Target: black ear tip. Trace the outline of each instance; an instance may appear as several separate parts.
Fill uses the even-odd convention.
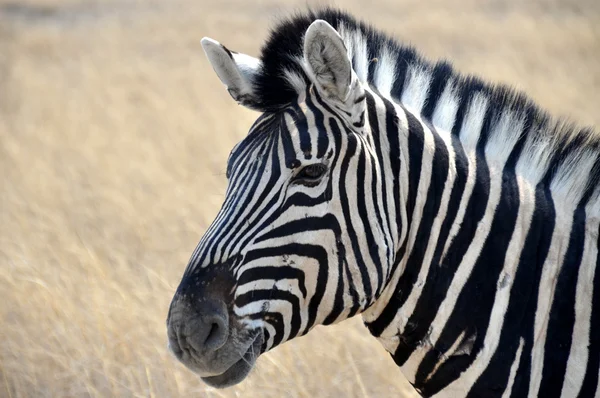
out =
[[[231,59],[233,59],[233,56],[232,51],[231,51],[226,47],[222,44],[221,45],[222,49],[228,54]]]

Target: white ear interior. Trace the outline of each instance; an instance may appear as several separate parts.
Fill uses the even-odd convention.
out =
[[[337,97],[341,101],[345,102],[349,94],[352,80],[352,67],[347,50],[341,37],[335,29],[328,23],[322,20],[316,20],[309,27],[306,32],[304,42],[304,56],[305,62],[308,68],[319,88],[330,95]]]
[[[215,40],[206,37],[201,40],[202,46],[214,70],[223,84],[225,85],[232,98],[238,102],[253,109],[257,103],[257,97],[254,91],[253,84],[255,77],[259,72],[261,65],[260,60],[245,54],[236,53],[232,52]]]

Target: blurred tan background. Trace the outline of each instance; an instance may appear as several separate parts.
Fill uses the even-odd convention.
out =
[[[170,300],[192,251],[223,200],[225,162],[232,145],[243,137],[257,114],[237,106],[222,87],[204,57],[198,40],[207,35],[235,50],[255,55],[277,17],[305,5],[305,1],[256,1],[150,0],[144,1],[0,0],[0,397],[166,397],[189,396],[226,397],[321,397],[409,396],[412,392],[389,356],[367,332],[359,318],[315,331],[262,356],[250,377],[236,387],[223,391],[209,388],[167,354],[164,322]],[[600,4],[599,0],[373,0],[336,3],[401,39],[414,43],[427,57],[448,57],[460,70],[518,86],[556,115],[566,115],[583,124],[600,125]]]

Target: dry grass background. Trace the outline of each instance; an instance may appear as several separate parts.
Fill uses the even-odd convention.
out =
[[[236,50],[255,55],[276,18],[305,2],[259,1],[148,0],[144,1],[0,0],[0,397],[61,396],[119,396],[168,397],[197,395],[223,397],[393,396],[412,393],[390,358],[357,319],[314,331],[263,356],[252,376],[236,387],[222,392],[207,387],[166,353],[165,321],[168,305],[193,248],[215,214],[223,197],[225,159],[233,143],[242,138],[256,114],[236,106],[221,86],[202,53],[198,39],[207,34]],[[383,29],[415,44],[429,57],[448,57],[462,70],[519,86],[552,112],[600,126],[600,3],[596,0],[508,0],[486,1],[464,0],[354,0],[337,4],[360,14]]]

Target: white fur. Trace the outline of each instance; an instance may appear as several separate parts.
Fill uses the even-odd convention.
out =
[[[516,171],[519,176],[529,182],[532,186],[536,186],[541,180],[545,174],[552,156],[553,137],[547,134],[543,134],[537,131],[538,126],[534,126],[529,133],[521,155],[516,166]]]
[[[432,117],[432,122],[435,127],[439,129],[440,134],[445,133],[450,133],[453,128],[458,108],[458,98],[454,91],[454,84],[451,78],[447,83],[445,88],[437,103],[435,110]]]
[[[590,173],[596,161],[598,154],[591,150],[577,151],[570,154],[557,171],[555,176],[551,184],[552,197],[558,199],[572,205],[576,205],[586,189]]]
[[[510,398],[510,396],[514,383],[516,377],[516,373],[519,367],[521,357],[524,344],[524,339],[520,338],[519,342],[519,346],[514,360],[510,370],[508,383],[506,388],[503,393],[502,398]]]
[[[367,43],[363,34],[359,31],[348,28],[343,24],[340,24],[339,28],[339,32],[345,43],[348,51],[348,55],[351,60],[354,59],[355,64],[354,66],[354,70],[358,78],[362,82],[366,82],[368,78],[368,61]]]
[[[262,64],[260,60],[256,58],[246,54],[240,53],[232,53],[233,58],[237,67],[237,68],[242,76],[251,76],[255,75]]]
[[[431,72],[420,65],[416,64],[411,64],[408,68],[408,72],[406,76],[406,87],[403,92],[401,102],[410,110],[416,114],[420,114],[427,98],[431,80]]]
[[[489,134],[489,138],[486,144],[485,151],[485,156],[491,171],[494,169],[499,173],[503,172],[501,168],[508,159],[515,145],[522,134],[523,128],[523,120],[510,111],[502,114],[492,130]],[[493,167],[498,164],[498,167]]]
[[[454,343],[443,353],[439,356],[439,360],[429,374],[426,379],[430,379],[431,375],[435,374],[439,367],[457,351],[461,343],[465,337],[465,331],[463,331],[456,339]]]
[[[469,157],[475,150],[483,124],[486,111],[487,110],[488,100],[483,94],[475,94],[471,100],[469,107],[465,116],[463,122],[459,135],[465,151]]]
[[[377,59],[370,60],[370,62],[376,62],[374,77],[374,82],[380,94],[388,98],[392,98],[390,93],[396,78],[396,69],[395,60],[387,47],[383,47]]]
[[[301,103],[305,101],[306,83],[303,77],[295,71],[285,70],[283,73],[287,81],[294,89],[299,95],[298,102]]]

